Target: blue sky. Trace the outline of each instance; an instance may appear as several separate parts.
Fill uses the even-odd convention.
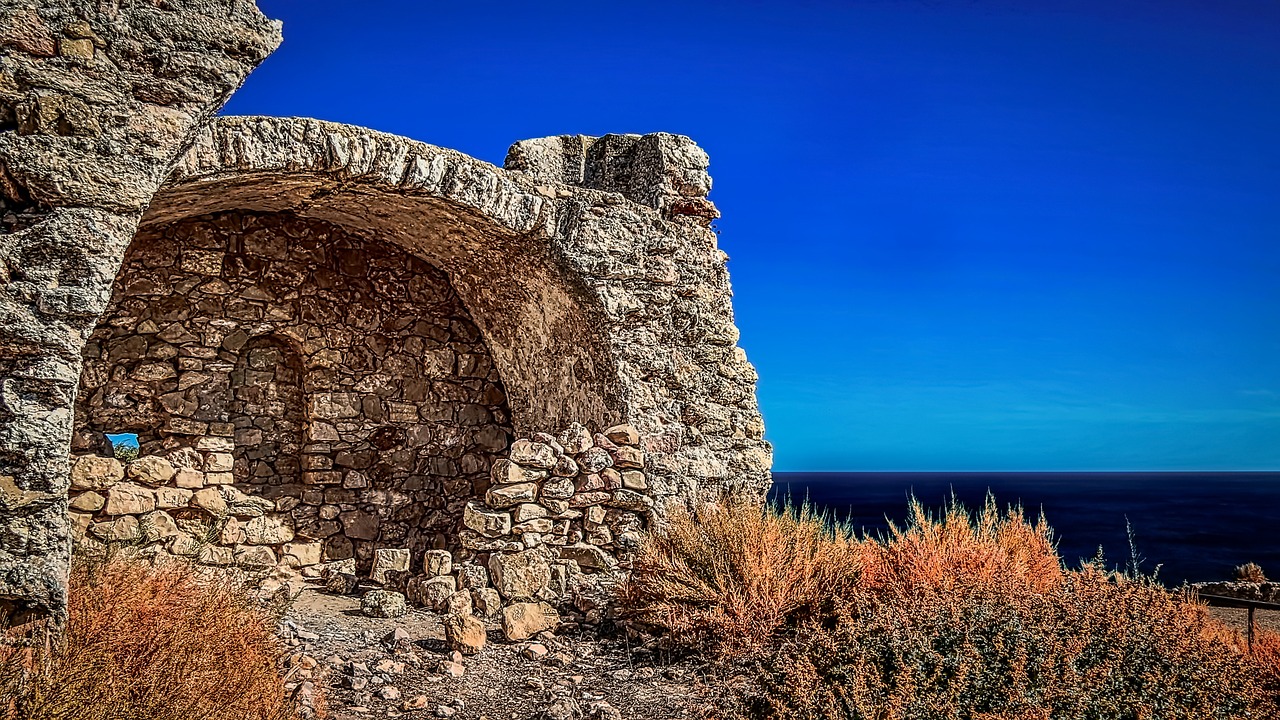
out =
[[[311,116],[364,125],[452,148],[500,164],[511,141],[554,134],[667,131],[690,135],[709,152],[743,345],[761,373],[760,397],[778,470],[1280,470],[1280,4],[1267,0],[990,0],[880,0],[821,2],[477,3],[260,1],[265,13],[284,22],[285,43],[230,102],[227,113]]]

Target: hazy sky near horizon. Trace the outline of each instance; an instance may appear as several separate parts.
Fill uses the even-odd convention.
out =
[[[854,0],[826,2],[658,1],[634,5],[567,0],[560,3],[259,0],[264,13],[284,21],[285,43],[230,101],[226,113],[310,116],[363,125],[456,149],[499,165],[514,140],[557,134],[668,131],[691,136],[710,153],[722,248],[729,254],[741,343],[761,374],[760,397],[778,470],[1280,470],[1280,4],[1270,0]]]

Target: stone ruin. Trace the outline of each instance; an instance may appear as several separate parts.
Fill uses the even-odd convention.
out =
[[[501,169],[450,150],[361,128],[299,118],[215,117],[225,100],[281,41],[280,28],[245,0],[53,0],[0,6],[0,625],[64,619],[71,543],[126,543],[157,559],[182,555],[210,568],[236,568],[278,581],[330,564],[333,578],[369,573],[433,605],[431,585],[494,589],[511,601],[565,593],[575,573],[612,570],[633,549],[638,533],[674,506],[729,495],[759,499],[768,487],[771,457],[755,397],[756,374],[737,345],[724,253],[717,248],[707,155],[688,138],[666,134],[551,137],[515,143]],[[108,433],[136,433],[141,457],[125,465],[108,456]],[[444,551],[455,569],[440,572]]]

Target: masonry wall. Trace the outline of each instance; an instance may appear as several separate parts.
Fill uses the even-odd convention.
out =
[[[190,490],[227,485],[275,504],[291,535],[324,542],[325,560],[354,558],[367,564],[378,547],[455,548],[465,503],[488,489],[490,467],[509,442],[510,420],[503,388],[481,335],[442,272],[398,248],[357,238],[332,225],[287,214],[230,212],[196,218],[140,233],[128,250],[107,309],[85,347],[73,445],[76,453],[102,448],[103,433],[136,433],[143,455],[166,459],[179,473],[174,485]],[[219,532],[235,537],[237,520]],[[94,525],[91,536],[112,535]]]

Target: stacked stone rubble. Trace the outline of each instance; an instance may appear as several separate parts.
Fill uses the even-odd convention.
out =
[[[547,556],[555,562],[571,563],[583,569],[607,571],[617,568],[619,556],[625,557],[637,547],[641,532],[647,527],[654,504],[653,497],[671,493],[664,483],[649,481],[644,472],[645,458],[635,429],[623,424],[594,435],[576,422],[555,436],[543,432],[514,442],[507,456],[493,464],[488,492],[466,505],[459,544],[470,553],[516,552],[545,548]]]
[[[206,568],[233,570],[269,589],[289,577],[322,575],[328,590],[346,595],[356,591],[363,575],[374,584],[404,591],[410,602],[447,615],[493,615],[511,604],[566,601],[592,574],[611,580],[623,572],[651,521],[655,498],[669,492],[662,482],[647,478],[638,435],[632,426],[621,425],[593,434],[576,422],[557,435],[539,433],[513,443],[506,455],[494,462],[482,493],[466,503],[457,532],[457,550],[377,547],[363,572],[354,557],[332,558],[332,538],[297,520],[294,496],[267,497],[271,488],[237,487],[230,472],[202,469],[221,465],[226,446],[206,439],[195,447],[183,446],[165,456],[143,455],[126,464],[112,457],[81,455],[73,458],[69,499],[70,515],[78,541],[92,552],[114,544],[157,563],[181,559]]]

